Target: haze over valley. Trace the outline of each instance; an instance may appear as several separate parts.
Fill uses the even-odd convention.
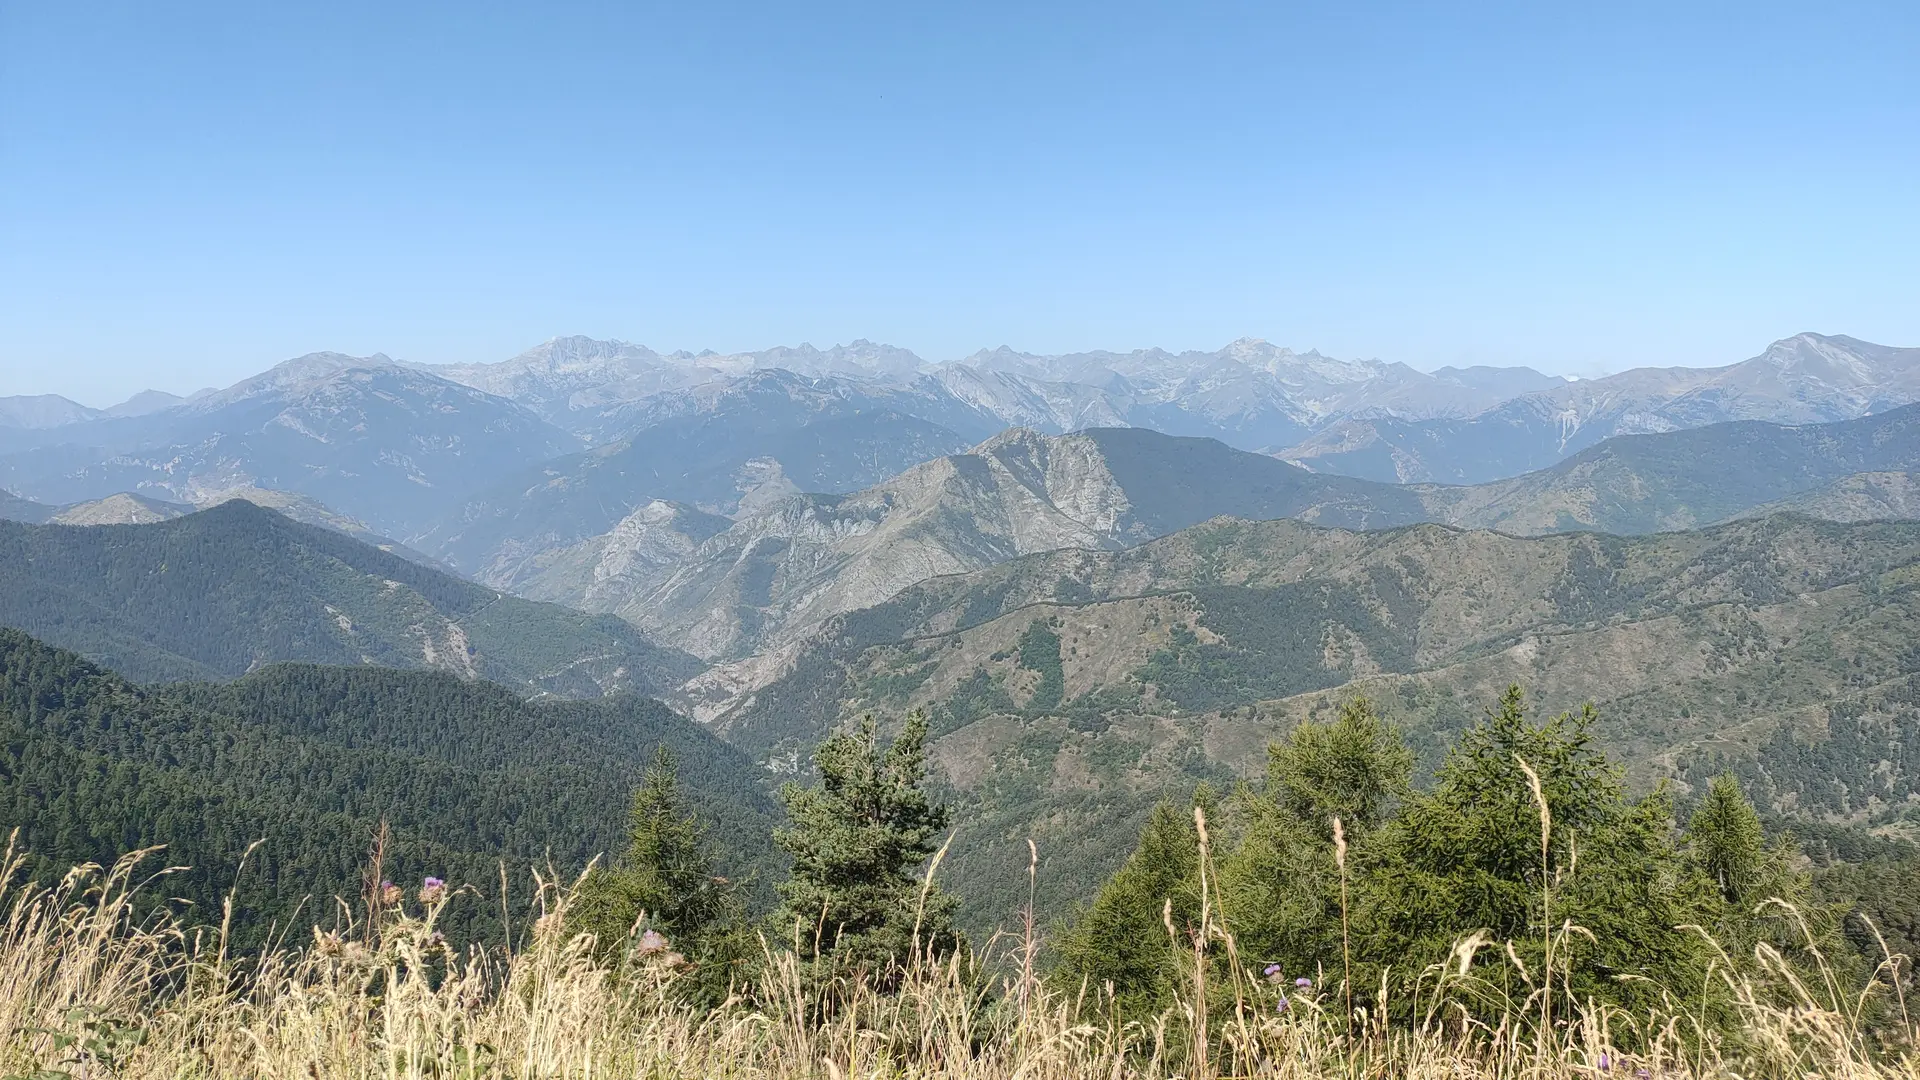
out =
[[[1920,454],[1920,350],[1803,333],[1720,367],[1641,369],[1572,382],[1526,369],[1413,370],[1240,340],[1212,353],[1027,355],[1000,348],[944,364],[871,342],[721,356],[560,337],[503,362],[439,367],[316,352],[223,389],[98,411],[46,399],[0,399],[7,623],[136,680],[231,679],[287,661],[438,671],[544,698],[647,694],[747,753],[764,777],[796,769],[812,742],[862,714],[933,716],[931,756],[970,814],[954,857],[980,889],[959,891],[983,926],[1013,885],[996,860],[1030,832],[1084,855],[1049,888],[1066,901],[1121,856],[1095,838],[1186,783],[1233,784],[1257,771],[1266,741],[1356,692],[1373,697],[1431,759],[1507,681],[1542,686],[1549,707],[1596,701],[1610,720],[1598,732],[1642,784],[1695,785],[1705,769],[1748,769],[1773,812],[1827,821],[1892,822],[1913,796],[1904,770],[1846,778],[1848,797],[1823,803],[1775,760],[1811,711],[1891,710],[1910,671],[1901,629]],[[1714,719],[1737,700],[1737,729]]]
[[[164,4],[160,5],[0,4],[0,1057],[0,1080],[731,1078],[758,1080],[1917,1080],[1920,1069],[1920,393],[1920,5],[929,4]]]

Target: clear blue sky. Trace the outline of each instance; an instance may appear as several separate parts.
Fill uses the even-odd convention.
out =
[[[1583,374],[1646,363],[1730,363],[1800,329],[1920,345],[1920,4],[1886,3],[1147,4],[947,3],[805,4],[181,3],[0,0],[0,393],[59,392],[98,405],[147,385],[178,391],[228,382],[283,358],[319,348],[436,361],[501,359],[553,334],[587,333],[671,348],[730,350],[872,337],[940,359],[1003,343],[1027,350],[1216,346],[1238,336],[1415,364],[1522,363]]]

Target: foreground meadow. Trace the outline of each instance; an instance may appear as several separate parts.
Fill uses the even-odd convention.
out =
[[[1547,972],[1528,972],[1510,945],[1469,936],[1389,1021],[1346,1007],[1337,975],[1325,987],[1240,966],[1231,934],[1203,916],[1197,927],[1167,928],[1193,957],[1175,1007],[1149,1022],[1120,1022],[1097,986],[1063,987],[1036,974],[1046,950],[1032,931],[874,979],[820,974],[795,949],[768,941],[717,1007],[685,992],[687,963],[661,935],[642,932],[611,952],[567,927],[574,886],[543,881],[533,909],[513,919],[512,943],[454,952],[433,927],[445,905],[476,899],[436,882],[370,897],[371,921],[342,904],[327,921],[250,958],[228,955],[218,929],[192,930],[148,901],[166,886],[151,853],[132,855],[111,868],[77,867],[50,889],[22,883],[22,856],[9,851],[0,933],[0,1076],[37,1078],[826,1077],[1066,1078],[1071,1077],[1907,1077],[1919,1075],[1904,998],[1903,958],[1889,956],[1858,990],[1809,950],[1792,957],[1762,945],[1750,962],[1725,964],[1712,997],[1732,1004],[1734,1022],[1706,1026],[1688,1003],[1707,1000],[1702,988],[1668,988],[1661,1006],[1638,1016],[1568,1000]],[[1505,1003],[1488,1023],[1485,1005],[1492,994]]]

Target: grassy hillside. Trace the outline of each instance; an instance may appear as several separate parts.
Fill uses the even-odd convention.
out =
[[[689,795],[712,827],[731,874],[768,869],[773,808],[750,761],[655,701],[633,697],[529,703],[507,688],[431,672],[280,664],[228,683],[143,688],[11,629],[0,632],[0,823],[21,828],[21,842],[47,874],[151,844],[167,844],[166,861],[193,868],[168,880],[167,893],[198,904],[201,918],[214,917],[249,844],[264,839],[238,879],[239,916],[251,941],[311,896],[306,918],[327,921],[311,904],[357,897],[370,839],[382,819],[393,829],[386,876],[400,882],[433,875],[482,889],[496,903],[465,905],[461,930],[494,930],[502,859],[515,889],[525,889],[530,866],[577,872],[592,855],[624,847],[627,800],[658,746],[674,751]]]
[[[933,752],[966,807],[955,876],[976,884],[977,917],[997,919],[1020,893],[1028,830],[1050,851],[1059,901],[1112,868],[1125,838],[1158,795],[1205,781],[1227,788],[1258,770],[1271,737],[1359,692],[1375,697],[1428,765],[1507,683],[1518,680],[1554,711],[1594,701],[1602,713],[1597,735],[1630,764],[1634,783],[1691,782],[1727,766],[1744,773],[1773,812],[1885,825],[1914,793],[1901,733],[1920,729],[1907,698],[1920,661],[1909,630],[1920,617],[1920,523],[1834,524],[1786,515],[1693,532],[1627,538],[1582,534],[1527,538],[1430,526],[1359,534],[1287,522],[1212,522],[1124,552],[1055,552],[921,585],[880,606],[839,618],[728,707],[704,703],[719,731],[760,756],[785,761],[826,728],[867,710],[887,717],[927,708],[940,735]],[[744,673],[736,666],[697,683],[713,688]]]
[[[237,499],[198,513],[148,525],[77,527],[0,522],[0,622],[87,656],[138,681],[229,678],[280,660],[439,669],[545,692],[576,695],[626,689],[645,692],[672,685],[699,669],[693,658],[654,645],[624,621],[511,598],[323,528],[298,523]]]

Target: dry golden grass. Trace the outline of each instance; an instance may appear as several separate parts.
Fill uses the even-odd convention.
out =
[[[255,1078],[707,1077],[1065,1080],[1070,1077],[1300,1077],[1533,1078],[1669,1076],[1892,1078],[1917,1076],[1915,1059],[1884,1038],[1870,1043],[1861,1016],[1876,994],[1896,1044],[1911,1045],[1892,960],[1865,991],[1849,991],[1820,963],[1794,962],[1763,949],[1744,978],[1721,975],[1742,1021],[1732,1037],[1700,1037],[1685,1007],[1639,1017],[1557,1003],[1548,1029],[1541,1000],[1514,1001],[1496,1026],[1465,1022],[1455,1003],[1475,990],[1471,956],[1502,945],[1472,937],[1424,982],[1415,1026],[1391,1027],[1345,1009],[1338,994],[1292,996],[1282,1011],[1277,989],[1232,964],[1232,938],[1205,924],[1190,944],[1216,974],[1195,973],[1181,1008],[1151,1024],[1121,1024],[1105,1014],[1096,988],[1061,994],[1033,976],[1031,926],[991,970],[1007,972],[997,983],[953,960],[915,964],[897,995],[842,986],[839,1007],[821,1021],[796,958],[770,946],[756,984],[716,1011],[694,1010],[672,992],[675,975],[665,963],[644,958],[618,975],[593,959],[589,941],[565,932],[570,889],[544,882],[526,947],[451,955],[432,929],[441,904],[407,903],[383,919],[377,940],[363,926],[313,934],[243,962],[224,954],[219,933],[189,935],[167,919],[136,923],[142,854],[109,868],[79,867],[51,890],[19,884],[21,861],[9,850],[0,894],[0,1077]],[[1211,1002],[1212,1032],[1198,1039],[1187,1021],[1196,995]]]

